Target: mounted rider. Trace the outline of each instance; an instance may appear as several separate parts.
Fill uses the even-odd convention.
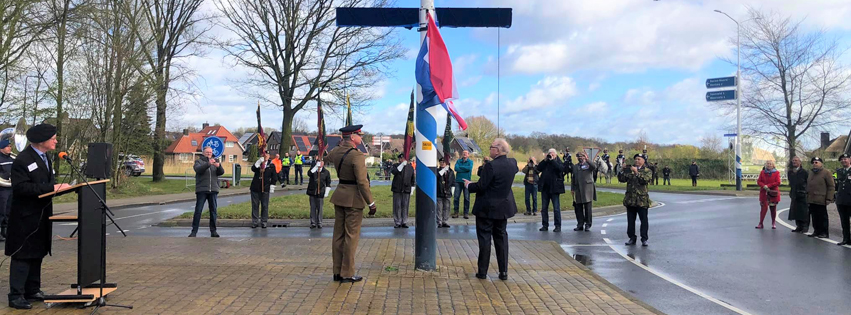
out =
[[[619,153],[616,158],[617,167],[617,171],[619,172],[623,171],[623,167],[625,159],[622,148],[621,150],[620,148]]]
[[[613,170],[612,165],[610,162],[610,157],[608,153],[608,149],[607,148],[603,150],[603,154],[604,153],[602,157],[603,161],[605,162],[608,167],[609,170]]]

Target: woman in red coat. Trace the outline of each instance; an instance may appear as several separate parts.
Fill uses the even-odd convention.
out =
[[[770,208],[771,213],[772,229],[776,229],[775,221],[776,217],[776,206],[780,200],[780,196],[779,187],[781,183],[780,173],[776,169],[773,161],[767,161],[758,178],[757,183],[761,188],[759,198],[761,208],[760,215],[760,219],[759,223],[756,227],[756,229],[763,229],[763,223],[767,210]]]

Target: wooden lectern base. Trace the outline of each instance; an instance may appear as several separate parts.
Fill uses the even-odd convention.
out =
[[[44,302],[46,304],[59,303],[91,303],[100,298],[100,288],[84,288],[82,291],[82,295],[89,295],[93,296],[89,299],[45,299]],[[73,288],[65,291],[56,296],[49,296],[46,298],[55,298],[61,296],[77,296],[77,289]],[[103,288],[104,297],[111,293],[118,289],[113,287],[114,288]]]

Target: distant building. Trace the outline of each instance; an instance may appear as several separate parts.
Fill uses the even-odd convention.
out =
[[[306,135],[300,134],[291,136],[291,145],[289,150],[280,150],[280,142],[281,132],[272,132],[269,136],[267,142],[267,151],[274,156],[274,155],[282,152],[289,152],[291,156],[294,156],[298,151],[307,156],[311,156],[316,155],[317,146],[315,146],[316,136],[312,135]],[[326,147],[326,153],[338,145],[342,138],[342,135],[326,135],[326,140],[328,144]],[[366,147],[362,144],[357,147],[358,149],[365,154],[368,152]]]
[[[201,131],[197,133],[191,133],[187,130],[165,150],[166,160],[175,163],[193,163],[197,156],[202,154],[202,144],[205,139],[212,136],[219,137],[225,144],[225,148],[221,160],[228,163],[237,163],[242,160],[242,156],[245,151],[242,145],[235,136],[222,126],[214,126],[204,123]]]
[[[849,137],[844,135],[831,140],[830,141],[829,134],[825,132],[821,134],[821,148],[824,149],[824,154],[823,158],[828,159],[836,159],[845,152],[846,143]]]
[[[243,161],[247,160],[249,151],[251,150],[251,147],[256,146],[258,141],[258,133],[245,133],[238,141],[242,146],[244,150],[242,157]]]
[[[756,165],[762,165],[768,161],[776,161],[774,155],[769,151],[756,147],[754,147],[751,156],[751,164]]]

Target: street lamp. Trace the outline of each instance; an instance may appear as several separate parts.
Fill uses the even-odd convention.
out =
[[[740,26],[739,22],[726,13],[719,10],[713,10],[718,13],[723,14],[737,24],[737,62],[736,85],[736,96],[737,104],[736,108],[737,118],[737,129],[735,149],[736,161],[736,191],[742,191],[742,178],[741,147],[741,139],[742,135],[741,120],[741,96],[740,87],[741,83],[740,78]]]

